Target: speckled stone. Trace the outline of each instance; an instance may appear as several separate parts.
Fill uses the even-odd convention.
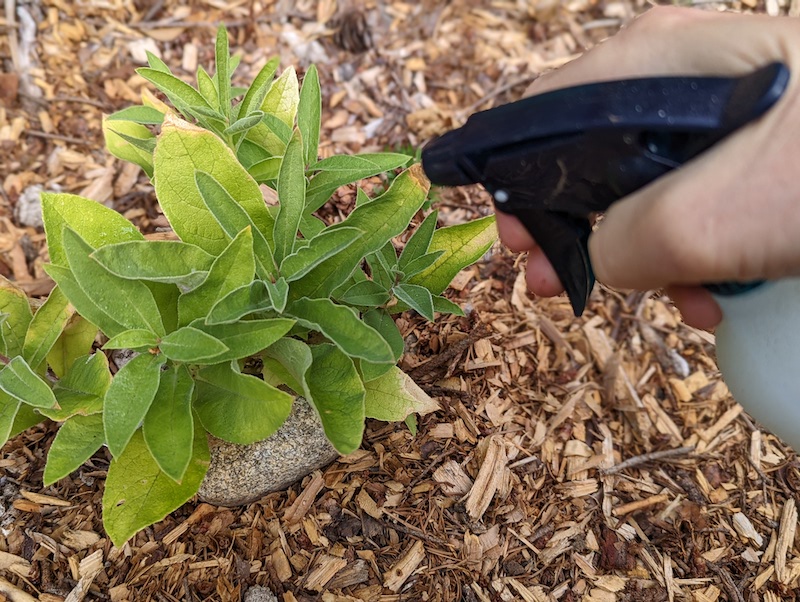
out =
[[[295,481],[335,460],[340,455],[326,438],[317,413],[303,398],[297,398],[288,418],[279,430],[267,439],[250,445],[240,445],[226,442],[210,436],[211,464],[198,493],[202,500],[215,505],[234,506],[250,503],[271,492],[283,489]]]
[[[248,589],[244,596],[244,602],[278,602],[278,599],[272,591],[265,587],[256,585]]]

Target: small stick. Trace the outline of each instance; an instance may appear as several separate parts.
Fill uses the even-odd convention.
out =
[[[470,332],[466,338],[452,345],[428,361],[414,368],[409,375],[414,381],[426,375],[436,368],[445,364],[469,348],[475,342],[480,339],[485,338],[488,334],[488,328],[483,324],[479,324]]]
[[[706,566],[719,576],[723,586],[732,602],[744,602],[743,596],[740,590],[736,586],[727,570],[724,568],[718,566],[711,562],[707,562]]]
[[[57,134],[53,134],[35,130],[26,130],[24,134],[40,138],[56,140],[78,145],[87,145],[89,141],[73,137]]]
[[[693,446],[688,446],[668,450],[652,452],[629,458],[629,459],[601,471],[601,475],[608,475],[615,474],[629,468],[652,461],[684,455],[691,452],[696,448]]]

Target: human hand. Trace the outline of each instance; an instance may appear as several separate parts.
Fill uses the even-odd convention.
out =
[[[688,9],[655,7],[612,38],[567,65],[536,80],[526,94],[534,94],[594,81],[663,75],[704,75],[739,76],[777,60],[787,63],[793,78],[782,99],[762,118],[736,132],[694,160],[613,205],[589,241],[590,255],[598,280],[613,286],[643,290],[665,287],[687,323],[704,328],[714,327],[721,319],[720,308],[700,283],[770,279],[800,274],[800,186],[793,176],[794,162],[800,155],[800,108],[798,102],[800,63],[800,19],[718,13]],[[549,297],[564,290],[545,255],[516,218],[497,212],[500,237],[511,250],[528,251],[527,284],[534,293]]]

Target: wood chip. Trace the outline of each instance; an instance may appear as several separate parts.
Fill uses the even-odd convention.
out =
[[[775,551],[774,566],[777,579],[780,583],[788,584],[787,580],[789,575],[786,564],[788,555],[794,542],[795,534],[797,526],[798,515],[794,498],[788,497],[784,504],[781,515],[777,543]]]
[[[489,439],[484,459],[475,481],[467,497],[465,505],[467,511],[472,520],[478,520],[488,508],[503,480],[507,463],[507,457],[505,444],[502,438],[494,436]]]
[[[424,544],[418,540],[411,547],[402,558],[387,571],[383,576],[383,586],[396,593],[399,592],[405,582],[418,567],[425,557],[425,551]]]
[[[346,566],[347,560],[326,554],[322,554],[317,560],[305,580],[304,587],[313,591],[322,592],[329,581],[333,578],[335,574]]]

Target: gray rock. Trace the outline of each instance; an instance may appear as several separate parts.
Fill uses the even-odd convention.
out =
[[[35,184],[26,188],[20,195],[17,201],[15,209],[15,216],[21,225],[39,228],[43,226],[41,199],[41,194],[43,190],[43,186]]]
[[[226,442],[210,436],[211,464],[198,493],[202,500],[215,505],[232,506],[250,503],[271,492],[280,490],[317,469],[326,466],[340,455],[326,438],[318,415],[304,398],[296,398],[288,419],[277,432],[267,439],[250,445],[240,445]]]
[[[278,599],[271,590],[265,587],[256,585],[248,589],[244,596],[244,602],[278,602]]]

